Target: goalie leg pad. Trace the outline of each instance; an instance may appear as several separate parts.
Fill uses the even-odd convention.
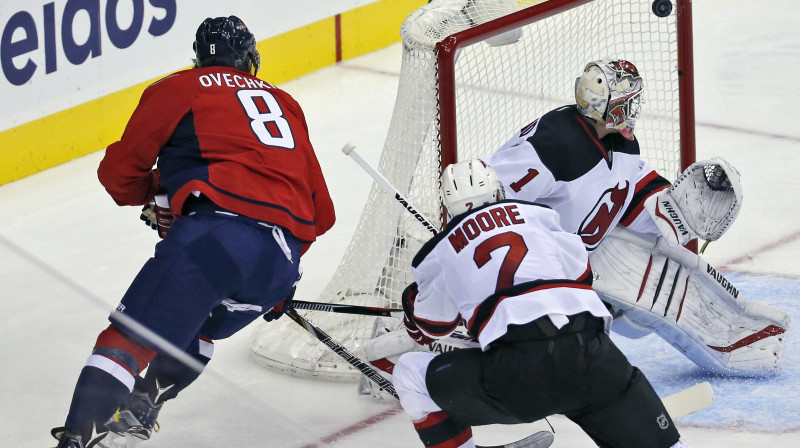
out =
[[[653,333],[653,328],[644,326],[637,324],[632,315],[629,313],[622,312],[620,316],[614,319],[612,329],[616,333],[630,339],[638,339]]]
[[[373,367],[383,377],[391,383],[393,380],[393,371],[399,355],[413,349],[417,344],[409,338],[404,330],[393,330],[390,324],[378,317],[374,323],[371,335],[371,339],[367,341],[361,349],[364,360]],[[374,382],[365,376],[361,376],[357,390],[359,395],[368,395],[381,401],[393,398]],[[407,341],[402,340],[404,336]]]
[[[401,328],[390,332],[379,332],[371,339],[364,344],[364,351],[366,360],[370,362],[387,359],[394,363],[401,354],[422,349],[416,342],[411,339],[405,329]]]
[[[456,349],[480,347],[478,343],[466,335],[460,332],[455,332],[449,337],[435,340],[433,343],[421,346],[411,339],[402,324],[399,329],[392,330],[386,323],[378,319],[373,329],[372,338],[363,345],[365,359],[372,363],[385,359],[395,363],[400,355],[408,352],[419,351],[426,351],[436,353],[442,353]]]
[[[671,247],[660,238],[650,238],[619,227],[604,239],[602,244],[591,254],[590,259],[595,275],[593,286],[605,301],[624,312],[624,316],[639,327],[650,328],[699,366],[710,371],[748,375],[768,374],[778,370],[785,345],[790,319],[783,311],[763,303],[747,301],[742,293],[723,276],[701,258],[683,247]]]

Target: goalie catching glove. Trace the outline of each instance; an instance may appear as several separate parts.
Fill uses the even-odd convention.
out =
[[[167,194],[157,194],[149,204],[145,205],[141,212],[140,219],[153,229],[158,231],[159,237],[163,239],[166,235],[169,228],[174,220],[174,216],[170,208]]]
[[[424,334],[418,327],[414,320],[414,303],[418,292],[417,283],[415,282],[411,284],[403,291],[401,300],[404,313],[404,317],[403,322],[410,337],[419,345],[425,345],[433,343],[436,340]]]
[[[666,242],[671,246],[684,245],[696,237],[709,241],[715,241],[725,233],[739,213],[742,202],[742,190],[738,171],[721,157],[694,163],[684,171],[674,184],[665,190],[650,197],[645,201],[644,206],[650,214]]]

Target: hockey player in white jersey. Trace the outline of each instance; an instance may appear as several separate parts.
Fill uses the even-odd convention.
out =
[[[555,109],[527,125],[494,154],[481,159],[496,170],[507,197],[545,204],[557,211],[562,228],[580,236],[590,254],[596,292],[612,307],[615,318],[614,332],[636,339],[654,332],[703,369],[726,374],[764,375],[778,371],[791,319],[782,311],[762,303],[748,301],[724,276],[682,245],[697,237],[711,241],[718,239],[736,218],[743,199],[737,170],[720,158],[694,163],[672,184],[641,159],[634,128],[641,108],[644,85],[636,67],[628,61],[608,59],[590,62],[575,83],[576,104]],[[365,359],[389,374],[399,354],[418,349],[401,331],[375,332],[376,337],[364,344]],[[450,337],[430,344],[422,350],[441,351],[468,346],[464,341]],[[375,394],[368,381],[362,380],[358,392]]]
[[[475,447],[471,431],[473,425],[529,423],[554,414],[563,414],[581,427],[601,447],[685,447],[667,411],[645,376],[619,351],[607,335],[613,318],[591,286],[592,277],[581,237],[561,229],[557,212],[544,205],[518,200],[504,200],[495,172],[478,159],[448,166],[442,177],[443,200],[452,219],[445,230],[425,243],[412,262],[413,283],[403,292],[404,323],[410,337],[421,344],[450,335],[463,322],[480,347],[451,351],[438,355],[428,352],[411,352],[401,355],[394,369],[394,385],[404,410],[410,417],[425,447]]]
[[[608,59],[590,62],[575,83],[576,104],[555,109],[527,125],[494,154],[482,159],[496,170],[507,197],[543,203],[559,212],[561,227],[580,236],[589,252],[595,277],[594,288],[615,311],[615,332],[637,339],[654,331],[703,369],[715,372],[758,375],[773,373],[779,368],[790,320],[784,312],[765,304],[747,301],[719,272],[683,246],[695,237],[714,242],[728,229],[740,210],[742,195],[738,172],[725,160],[718,158],[694,163],[672,185],[640,158],[639,143],[633,134],[645,87],[636,67],[628,61]]]

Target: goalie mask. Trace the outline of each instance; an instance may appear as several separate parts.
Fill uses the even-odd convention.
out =
[[[241,19],[235,16],[208,18],[203,21],[196,32],[196,39],[193,45],[196,57],[195,62],[196,67],[223,66],[235,68],[255,75],[260,67],[260,57],[256,47],[256,41],[254,36],[248,29]]]
[[[474,159],[452,164],[446,167],[440,178],[441,182],[440,196],[450,218],[458,215],[485,204],[495,202],[504,198],[504,192],[498,180],[498,176],[495,170],[480,160]]]
[[[577,107],[580,113],[599,122],[605,122],[608,129],[617,129],[627,140],[633,140],[633,131],[640,112],[643,90],[643,82],[636,67],[628,61],[607,59],[591,62],[587,64],[581,77],[576,79],[575,88],[575,95]]]

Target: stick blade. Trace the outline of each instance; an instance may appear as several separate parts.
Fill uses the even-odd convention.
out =
[[[477,446],[477,448],[547,448],[551,446],[554,440],[554,434],[548,431],[540,431],[535,433],[517,441],[502,445],[486,446]]]
[[[702,382],[662,399],[665,406],[672,419],[675,420],[689,415],[711,406],[714,401],[714,392],[709,382]]]

